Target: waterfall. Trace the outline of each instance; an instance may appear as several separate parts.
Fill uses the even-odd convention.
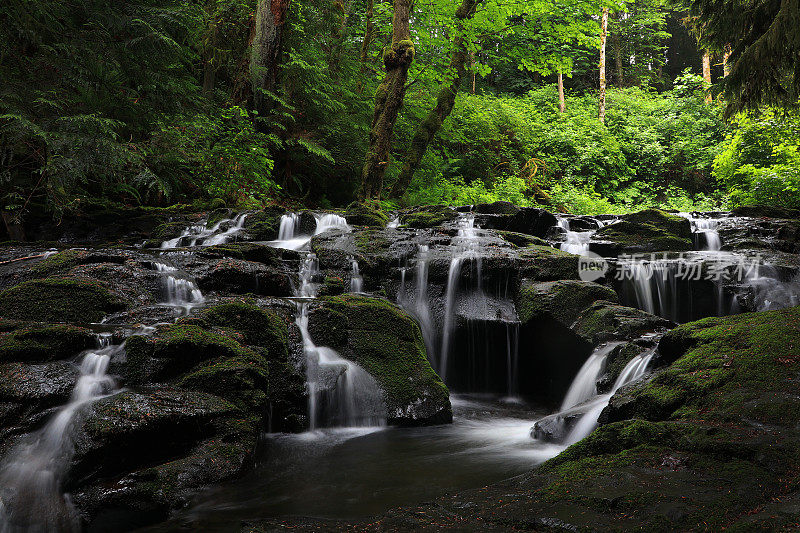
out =
[[[163,303],[170,306],[178,308],[182,308],[188,312],[191,307],[202,304],[204,300],[202,293],[195,283],[190,279],[183,277],[177,277],[178,269],[175,267],[162,262],[155,262],[154,265],[157,271],[162,273],[164,277],[165,289],[166,294]]]
[[[700,217],[695,217],[692,213],[684,212],[676,213],[689,220],[694,238],[696,248],[699,249],[702,243],[703,251],[719,251],[721,248],[721,240],[718,230],[720,219]],[[704,242],[701,243],[702,236]]]
[[[388,221],[386,227],[388,229],[395,229],[399,227],[400,223],[399,217],[395,216],[395,217]]]
[[[387,416],[383,399],[383,394],[375,379],[358,365],[342,357],[332,348],[315,345],[308,330],[308,301],[297,301],[296,324],[300,330],[306,362],[306,375],[308,391],[309,430],[313,431],[321,427],[368,427],[385,425]],[[295,295],[300,298],[316,298],[318,285],[314,280],[320,271],[316,254],[308,253],[301,264],[299,271],[301,283]]]
[[[438,372],[442,380],[446,382],[447,366],[455,319],[455,300],[458,289],[462,265],[464,261],[475,260],[478,272],[477,277],[480,289],[480,277],[481,261],[478,252],[478,236],[474,225],[475,219],[472,213],[460,215],[458,223],[458,234],[454,239],[455,251],[449,267],[445,301],[444,323],[442,330],[442,340]]]
[[[586,437],[596,428],[600,414],[609,403],[611,398],[618,389],[627,384],[638,380],[644,375],[656,349],[654,346],[630,360],[618,377],[609,393],[596,396],[587,406],[587,409],[578,422],[567,435],[565,443],[569,445],[576,443]]]
[[[557,227],[561,228],[565,234],[565,241],[561,243],[560,248],[563,251],[578,255],[586,255],[589,251],[589,246],[591,238],[595,231],[583,231],[581,232],[571,231],[569,220],[560,216],[557,220]]]
[[[561,411],[564,411],[584,402],[597,395],[597,391],[596,382],[604,370],[607,357],[622,342],[611,342],[600,345],[596,348],[581,368],[571,384],[569,389],[561,405]]]
[[[507,400],[516,400],[519,393],[519,378],[518,374],[519,362],[519,323],[507,323],[506,326],[507,386]]]
[[[415,279],[415,287],[414,306],[409,305],[406,299],[406,276],[407,268],[401,268],[401,287],[399,295],[399,303],[408,312],[416,318],[421,330],[429,360],[434,368],[438,368],[438,361],[435,350],[436,328],[431,315],[428,293],[429,249],[428,245],[419,244],[416,258]]]
[[[225,243],[241,231],[248,213],[242,213],[231,219],[229,218],[222,219],[210,228],[208,228],[206,223],[202,224],[191,225],[184,229],[181,235],[175,238],[162,242],[161,249],[170,249],[178,247],[182,245],[191,247],[198,246],[210,246]]]
[[[363,293],[363,278],[361,274],[360,274],[358,262],[354,259],[351,259],[351,273],[350,288],[350,292],[355,293]]]
[[[338,229],[347,232],[352,231],[345,218],[339,215],[330,213],[320,214],[314,214],[316,225],[315,230],[313,235],[303,234],[299,234],[300,226],[300,215],[296,213],[288,213],[281,216],[278,239],[267,243],[273,247],[294,250],[300,250],[307,249],[313,236],[320,234],[332,229]]]
[[[121,345],[111,345],[109,334],[98,335],[98,349],[85,352],[80,365],[80,375],[74,387],[70,401],[59,409],[44,427],[27,437],[11,451],[0,467],[0,532],[6,533],[28,531],[80,531],[80,522],[73,509],[68,496],[61,492],[61,483],[66,472],[73,452],[73,442],[74,432],[78,424],[76,417],[84,406],[113,393],[117,388],[116,382],[105,373],[112,357],[123,349]]]

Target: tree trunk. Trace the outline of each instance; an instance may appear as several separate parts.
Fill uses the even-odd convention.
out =
[[[453,78],[442,85],[437,96],[437,103],[416,130],[399,175],[390,193],[390,197],[399,197],[404,194],[412,179],[431,141],[439,130],[443,122],[452,111],[461,83],[466,74],[466,63],[468,56],[463,38],[459,36],[454,43],[455,47],[451,55],[448,71],[453,72]],[[455,16],[458,21],[471,17],[479,0],[463,0],[456,12]]]
[[[405,95],[408,70],[414,58],[415,52],[414,45],[410,38],[410,15],[412,0],[393,0],[394,11],[392,24],[393,30],[392,43],[384,49],[383,60],[387,75],[376,91],[374,112],[369,135],[369,144],[362,173],[362,181],[360,195],[361,199],[380,199],[386,167],[388,163],[392,135],[394,126]]]
[[[2,216],[9,238],[14,241],[25,241],[25,236],[24,229],[19,219],[13,212],[6,210],[2,210]]]
[[[207,55],[204,59],[204,72],[202,90],[203,94],[208,95],[213,91],[215,83],[216,67],[213,62],[213,57]]]
[[[558,82],[559,109],[561,113],[565,113],[565,98],[564,93],[563,74],[561,70],[559,69],[557,78]]]
[[[266,95],[264,91],[273,91],[276,85],[283,29],[290,0],[258,0],[255,21],[254,37],[251,48],[250,72],[253,86],[253,106],[263,118],[272,108],[272,100]]]
[[[358,94],[362,93],[364,85],[364,79],[366,74],[369,49],[374,38],[374,26],[372,20],[374,12],[374,0],[367,0],[365,30],[360,52],[360,65],[359,78],[357,84],[357,90]]]
[[[730,62],[731,48],[730,43],[724,47],[723,56],[723,65],[724,77],[726,77],[730,74],[731,68]]]
[[[702,63],[703,77],[707,84],[710,86],[712,82],[711,75],[711,62],[710,53],[708,50],[704,50],[702,59]],[[706,102],[709,103],[713,100],[710,93],[708,93],[706,97]]]
[[[476,77],[475,62],[476,64],[475,57],[475,53],[473,50],[470,54],[471,58],[471,72],[472,82],[471,93],[475,95],[476,89]]]
[[[599,72],[599,89],[598,112],[598,116],[601,123],[605,122],[606,102],[606,51],[607,29],[609,10],[607,7],[603,9],[601,21],[601,36],[600,49]]]
[[[614,50],[615,58],[616,76],[615,85],[620,88],[624,87],[623,54],[622,45],[620,36],[622,15],[617,15],[617,19],[619,23],[617,31],[611,34]]]

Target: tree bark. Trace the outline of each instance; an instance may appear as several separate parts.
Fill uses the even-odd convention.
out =
[[[289,5],[289,0],[259,0],[257,6],[254,33],[251,49],[250,71],[253,89],[253,104],[260,116],[267,115],[272,108],[272,101],[263,91],[273,91],[276,85],[283,30]]]
[[[712,82],[711,75],[711,62],[710,53],[708,50],[704,50],[702,59],[702,63],[703,77],[707,84],[710,86]],[[708,93],[706,97],[706,102],[709,103],[713,100],[710,93]]]
[[[416,130],[409,149],[406,155],[399,175],[390,193],[390,197],[399,197],[404,194],[412,179],[431,141],[439,130],[443,122],[451,113],[462,81],[466,74],[466,63],[468,56],[463,38],[459,36],[454,42],[455,48],[452,53],[448,67],[449,71],[453,73],[452,78],[441,86],[437,98],[436,106],[428,114]],[[456,11],[455,18],[459,21],[472,17],[479,0],[463,0],[461,4]]]
[[[13,212],[6,210],[2,210],[1,214],[8,234],[10,239],[14,241],[25,241],[25,234],[24,229],[18,217]]]
[[[731,48],[730,43],[724,47],[723,56],[723,69],[724,77],[726,77],[730,74],[731,68],[730,62]]]
[[[606,102],[606,52],[607,30],[609,10],[607,7],[603,9],[601,20],[601,36],[600,49],[599,72],[599,87],[598,110],[598,117],[601,123],[605,122]]]
[[[616,32],[613,32],[611,36],[613,44],[615,57],[616,76],[615,85],[620,88],[624,87],[623,54],[622,45],[620,36],[622,16],[618,14],[616,18],[618,22],[618,28]]]
[[[559,108],[560,113],[565,113],[565,98],[564,93],[563,74],[561,70],[559,69],[557,77],[558,83]]]
[[[374,38],[374,26],[372,20],[374,13],[374,0],[368,0],[366,10],[366,18],[364,35],[361,46],[359,59],[360,63],[359,78],[357,85],[357,89],[358,95],[362,93],[364,85],[364,79],[366,74],[369,49]]]
[[[392,43],[384,49],[383,60],[387,75],[376,91],[374,112],[369,135],[369,144],[362,172],[362,180],[360,194],[360,199],[380,199],[386,167],[388,163],[392,135],[394,126],[405,95],[409,67],[413,61],[415,53],[414,45],[410,38],[410,15],[412,0],[393,0],[394,9]]]

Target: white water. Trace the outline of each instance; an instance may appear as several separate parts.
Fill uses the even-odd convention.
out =
[[[591,238],[595,231],[583,231],[581,232],[571,231],[568,219],[559,217],[557,221],[557,226],[565,231],[565,241],[561,243],[560,248],[563,251],[578,255],[586,255],[589,251],[589,246]]]
[[[387,229],[395,229],[399,227],[400,223],[399,217],[394,217],[393,219],[389,220],[389,221],[386,226]]]
[[[596,348],[581,368],[571,384],[569,389],[561,405],[561,411],[564,411],[584,402],[597,395],[597,389],[596,382],[604,370],[607,357],[621,342],[611,342],[600,345]]]
[[[80,531],[80,523],[67,496],[61,492],[61,483],[73,452],[73,441],[74,431],[78,423],[76,416],[83,407],[114,392],[117,387],[116,383],[106,372],[110,359],[123,348],[110,343],[110,335],[106,334],[98,337],[99,348],[85,353],[80,363],[80,376],[75,385],[69,402],[58,410],[43,428],[27,437],[12,450],[0,468],[0,532],[5,533],[34,531],[38,532],[55,531]]]
[[[350,292],[355,293],[363,293],[363,278],[361,274],[360,274],[358,262],[353,258],[351,261],[351,273],[350,288]]]
[[[205,301],[202,293],[195,283],[190,279],[183,277],[179,277],[177,268],[162,262],[154,262],[156,270],[162,273],[164,277],[165,291],[165,298],[163,303],[170,306],[183,309],[188,312],[194,306],[200,305]]]
[[[342,357],[332,348],[315,345],[308,330],[308,302],[302,300],[296,304],[298,308],[296,322],[301,334],[306,362],[306,375],[308,390],[309,429],[313,431],[321,427],[367,427],[384,426],[386,422],[386,413],[382,392],[375,379],[358,365]],[[301,286],[296,292],[296,297],[307,298],[316,298],[318,284],[314,281],[319,271],[317,257],[309,252],[301,264],[300,271]]]
[[[696,217],[692,214],[687,212],[681,212],[677,214],[690,221],[691,229],[695,236],[695,240],[698,245],[700,244],[700,237],[703,237],[703,251],[720,251],[722,244],[718,229],[721,219],[700,217]]]
[[[190,247],[199,246],[210,246],[219,244],[223,244],[235,236],[242,230],[245,220],[248,215],[247,213],[242,213],[231,219],[225,219],[221,220],[209,228],[204,224],[193,225],[186,228],[180,236],[163,242],[161,246],[162,249],[169,249],[178,247],[182,245]]]
[[[475,219],[472,213],[460,214],[458,222],[458,235],[452,240],[455,250],[449,266],[445,300],[444,322],[442,330],[442,341],[439,361],[438,374],[446,384],[447,367],[450,350],[451,338],[454,331],[455,313],[454,304],[459,285],[462,265],[465,261],[474,261],[476,265],[478,284],[478,291],[481,287],[481,259],[478,253],[478,236],[475,226]]]
[[[339,215],[330,213],[320,214],[314,214],[316,222],[315,230],[313,235],[304,234],[300,234],[300,216],[296,213],[288,213],[283,215],[280,222],[278,239],[268,243],[272,247],[294,250],[302,250],[307,249],[313,236],[318,235],[332,229],[337,229],[347,232],[352,231],[345,218]]]

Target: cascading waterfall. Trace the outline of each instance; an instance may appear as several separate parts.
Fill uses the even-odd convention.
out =
[[[122,350],[122,345],[111,345],[109,334],[98,335],[98,349],[84,353],[80,366],[80,375],[68,403],[59,409],[43,428],[24,439],[9,455],[0,468],[0,532],[7,533],[29,531],[80,531],[80,524],[68,496],[61,492],[61,483],[69,465],[73,450],[74,431],[79,423],[78,416],[83,407],[116,391],[117,387],[115,380],[106,374],[109,362],[113,356]]]
[[[428,298],[429,246],[425,244],[418,244],[415,269],[415,288],[413,305],[408,301],[407,296],[406,275],[409,267],[400,267],[401,282],[398,297],[398,303],[417,320],[421,330],[429,360],[434,368],[438,368],[438,361],[435,348],[436,342],[436,328],[431,314],[429,296]]]
[[[300,216],[296,213],[288,213],[281,216],[279,228],[278,240],[282,241],[286,241],[294,238],[300,223]]]
[[[399,227],[400,223],[399,217],[395,217],[393,218],[387,222],[386,228],[389,229],[395,229]]]
[[[178,269],[175,267],[162,262],[155,262],[154,265],[157,271],[162,273],[164,277],[165,289],[165,293],[164,304],[188,311],[191,307],[202,304],[204,300],[202,293],[195,283],[190,279],[178,276]]]
[[[690,213],[680,211],[679,215],[689,220],[697,249],[702,245],[704,251],[719,251],[722,245],[718,230],[720,219],[700,217],[696,217]]]
[[[332,348],[315,345],[308,330],[308,301],[297,301],[296,323],[301,334],[306,362],[306,375],[308,390],[309,429],[313,431],[321,427],[369,427],[385,425],[387,416],[382,391],[374,378],[358,365],[342,357]],[[316,297],[318,285],[315,279],[319,272],[318,260],[315,254],[309,252],[301,263],[299,275],[301,283],[295,297],[308,299]],[[342,216],[338,220],[331,219],[325,223],[341,227]]]
[[[225,243],[235,236],[243,229],[244,223],[249,213],[242,213],[231,219],[227,218],[221,220],[208,229],[207,224],[192,225],[184,229],[181,235],[175,238],[164,241],[161,245],[161,249],[170,249],[178,247],[182,245],[190,247],[199,246],[211,246]]]
[[[597,388],[596,383],[605,368],[606,361],[608,356],[622,342],[611,342],[600,345],[596,348],[581,368],[571,384],[569,389],[561,405],[561,411],[565,411],[582,403],[597,395]]]
[[[453,242],[456,249],[449,267],[445,301],[445,307],[444,322],[442,330],[442,340],[438,372],[442,380],[446,382],[447,367],[451,341],[455,323],[455,300],[458,289],[463,261],[475,261],[478,273],[476,277],[480,282],[481,257],[478,253],[478,237],[475,227],[475,219],[472,213],[460,215],[458,223],[458,233]]]
[[[350,292],[355,293],[363,293],[363,278],[361,274],[360,274],[358,262],[354,259],[351,259],[351,273],[350,288]]]
[[[316,223],[314,235],[300,234],[300,215],[296,213],[288,213],[281,216],[278,239],[269,243],[273,247],[294,250],[300,250],[307,249],[313,236],[332,229],[337,229],[347,232],[352,231],[345,218],[339,215],[330,213],[313,215]]]
[[[557,227],[561,228],[565,234],[565,241],[561,243],[560,248],[563,251],[578,255],[586,255],[589,251],[589,246],[591,238],[595,231],[583,231],[581,232],[571,231],[569,220],[565,218],[559,217],[557,221]]]

